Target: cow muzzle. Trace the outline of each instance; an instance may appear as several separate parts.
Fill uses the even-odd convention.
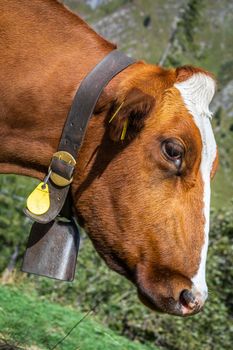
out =
[[[140,300],[148,307],[153,310],[177,316],[185,317],[195,315],[203,309],[206,298],[199,293],[195,294],[191,290],[185,289],[181,291],[178,301],[173,297],[165,297],[153,298],[149,293],[149,295],[144,292],[138,291],[138,295]]]
[[[207,298],[207,291],[198,291],[190,279],[180,274],[172,273],[170,271],[159,275],[155,278],[150,276],[141,274],[136,284],[138,289],[138,295],[140,300],[147,306],[153,310],[184,317],[194,315],[201,311]]]

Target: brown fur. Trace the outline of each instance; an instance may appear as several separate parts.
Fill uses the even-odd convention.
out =
[[[179,313],[174,309],[181,291],[191,287],[190,278],[197,272],[203,240],[203,186],[199,169],[202,145],[199,131],[188,113],[178,92],[173,86],[175,82],[191,74],[194,67],[168,70],[139,61],[114,78],[102,94],[90,123],[80,154],[72,188],[75,207],[80,223],[85,227],[97,250],[111,268],[124,275],[136,284],[141,299],[151,307],[172,313]],[[1,0],[0,5],[0,89],[1,93],[0,108],[0,173],[15,173],[43,179],[52,155],[56,150],[64,123],[75,92],[82,79],[114,46],[95,33],[88,25],[57,2],[52,0],[15,1]],[[186,150],[181,175],[177,177],[174,165],[163,157],[161,151],[161,142],[170,137],[180,139]],[[129,118],[129,128],[125,142],[118,141],[125,118]],[[123,100],[122,108],[112,123],[108,122],[112,114]]]

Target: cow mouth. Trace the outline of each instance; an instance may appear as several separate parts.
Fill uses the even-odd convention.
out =
[[[191,291],[185,290],[180,294],[179,300],[175,300],[173,297],[167,298],[161,298],[157,299],[148,294],[143,291],[138,290],[138,296],[140,301],[146,306],[152,310],[157,312],[169,314],[182,317],[192,316],[198,313],[203,309],[203,305],[193,296]]]

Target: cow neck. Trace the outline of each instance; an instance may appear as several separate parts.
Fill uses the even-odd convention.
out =
[[[47,175],[44,182],[48,187],[50,195],[50,206],[47,212],[41,215],[30,212],[27,208],[25,211],[30,218],[40,223],[44,224],[50,222],[55,219],[64,207],[68,195],[77,157],[83,141],[88,124],[100,95],[104,88],[112,79],[115,76],[130,65],[136,62],[134,59],[127,56],[120,51],[114,50],[109,54],[83,79],[75,96],[64,127],[58,148],[58,152],[53,155]]]
[[[115,49],[115,45],[109,42],[99,35],[80,18],[56,1],[48,1],[40,4],[32,1],[29,8],[25,1],[13,5],[15,11],[11,11],[11,4],[4,6],[7,11],[6,32],[12,36],[11,45],[7,45],[1,54],[3,61],[1,72],[1,80],[4,84],[4,92],[1,97],[0,106],[1,115],[0,122],[0,173],[11,173],[43,179],[52,155],[57,148],[61,133],[67,113],[75,93],[80,83],[89,71],[110,52]],[[43,9],[43,15],[38,19],[38,10],[41,5]],[[12,65],[10,57],[20,57],[16,64],[14,60]],[[29,9],[30,14],[25,22],[21,22]],[[11,27],[12,22],[16,25]]]

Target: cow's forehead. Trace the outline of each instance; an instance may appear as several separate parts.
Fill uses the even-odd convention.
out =
[[[202,162],[201,167],[203,171],[211,171],[212,165],[215,159],[216,155],[216,145],[210,121],[212,115],[209,109],[209,105],[213,97],[215,90],[215,82],[213,78],[209,76],[204,73],[195,73],[190,77],[186,80],[175,84],[174,86],[179,90],[182,98],[187,109],[192,116],[194,121],[200,132],[201,137],[202,141]]]
[[[211,117],[211,114],[209,110],[209,105],[214,95],[215,91],[215,82],[213,78],[203,73],[195,73],[190,77],[186,80],[175,84],[174,86],[179,90],[181,94],[185,104],[190,113],[194,116],[197,114],[204,117]]]

